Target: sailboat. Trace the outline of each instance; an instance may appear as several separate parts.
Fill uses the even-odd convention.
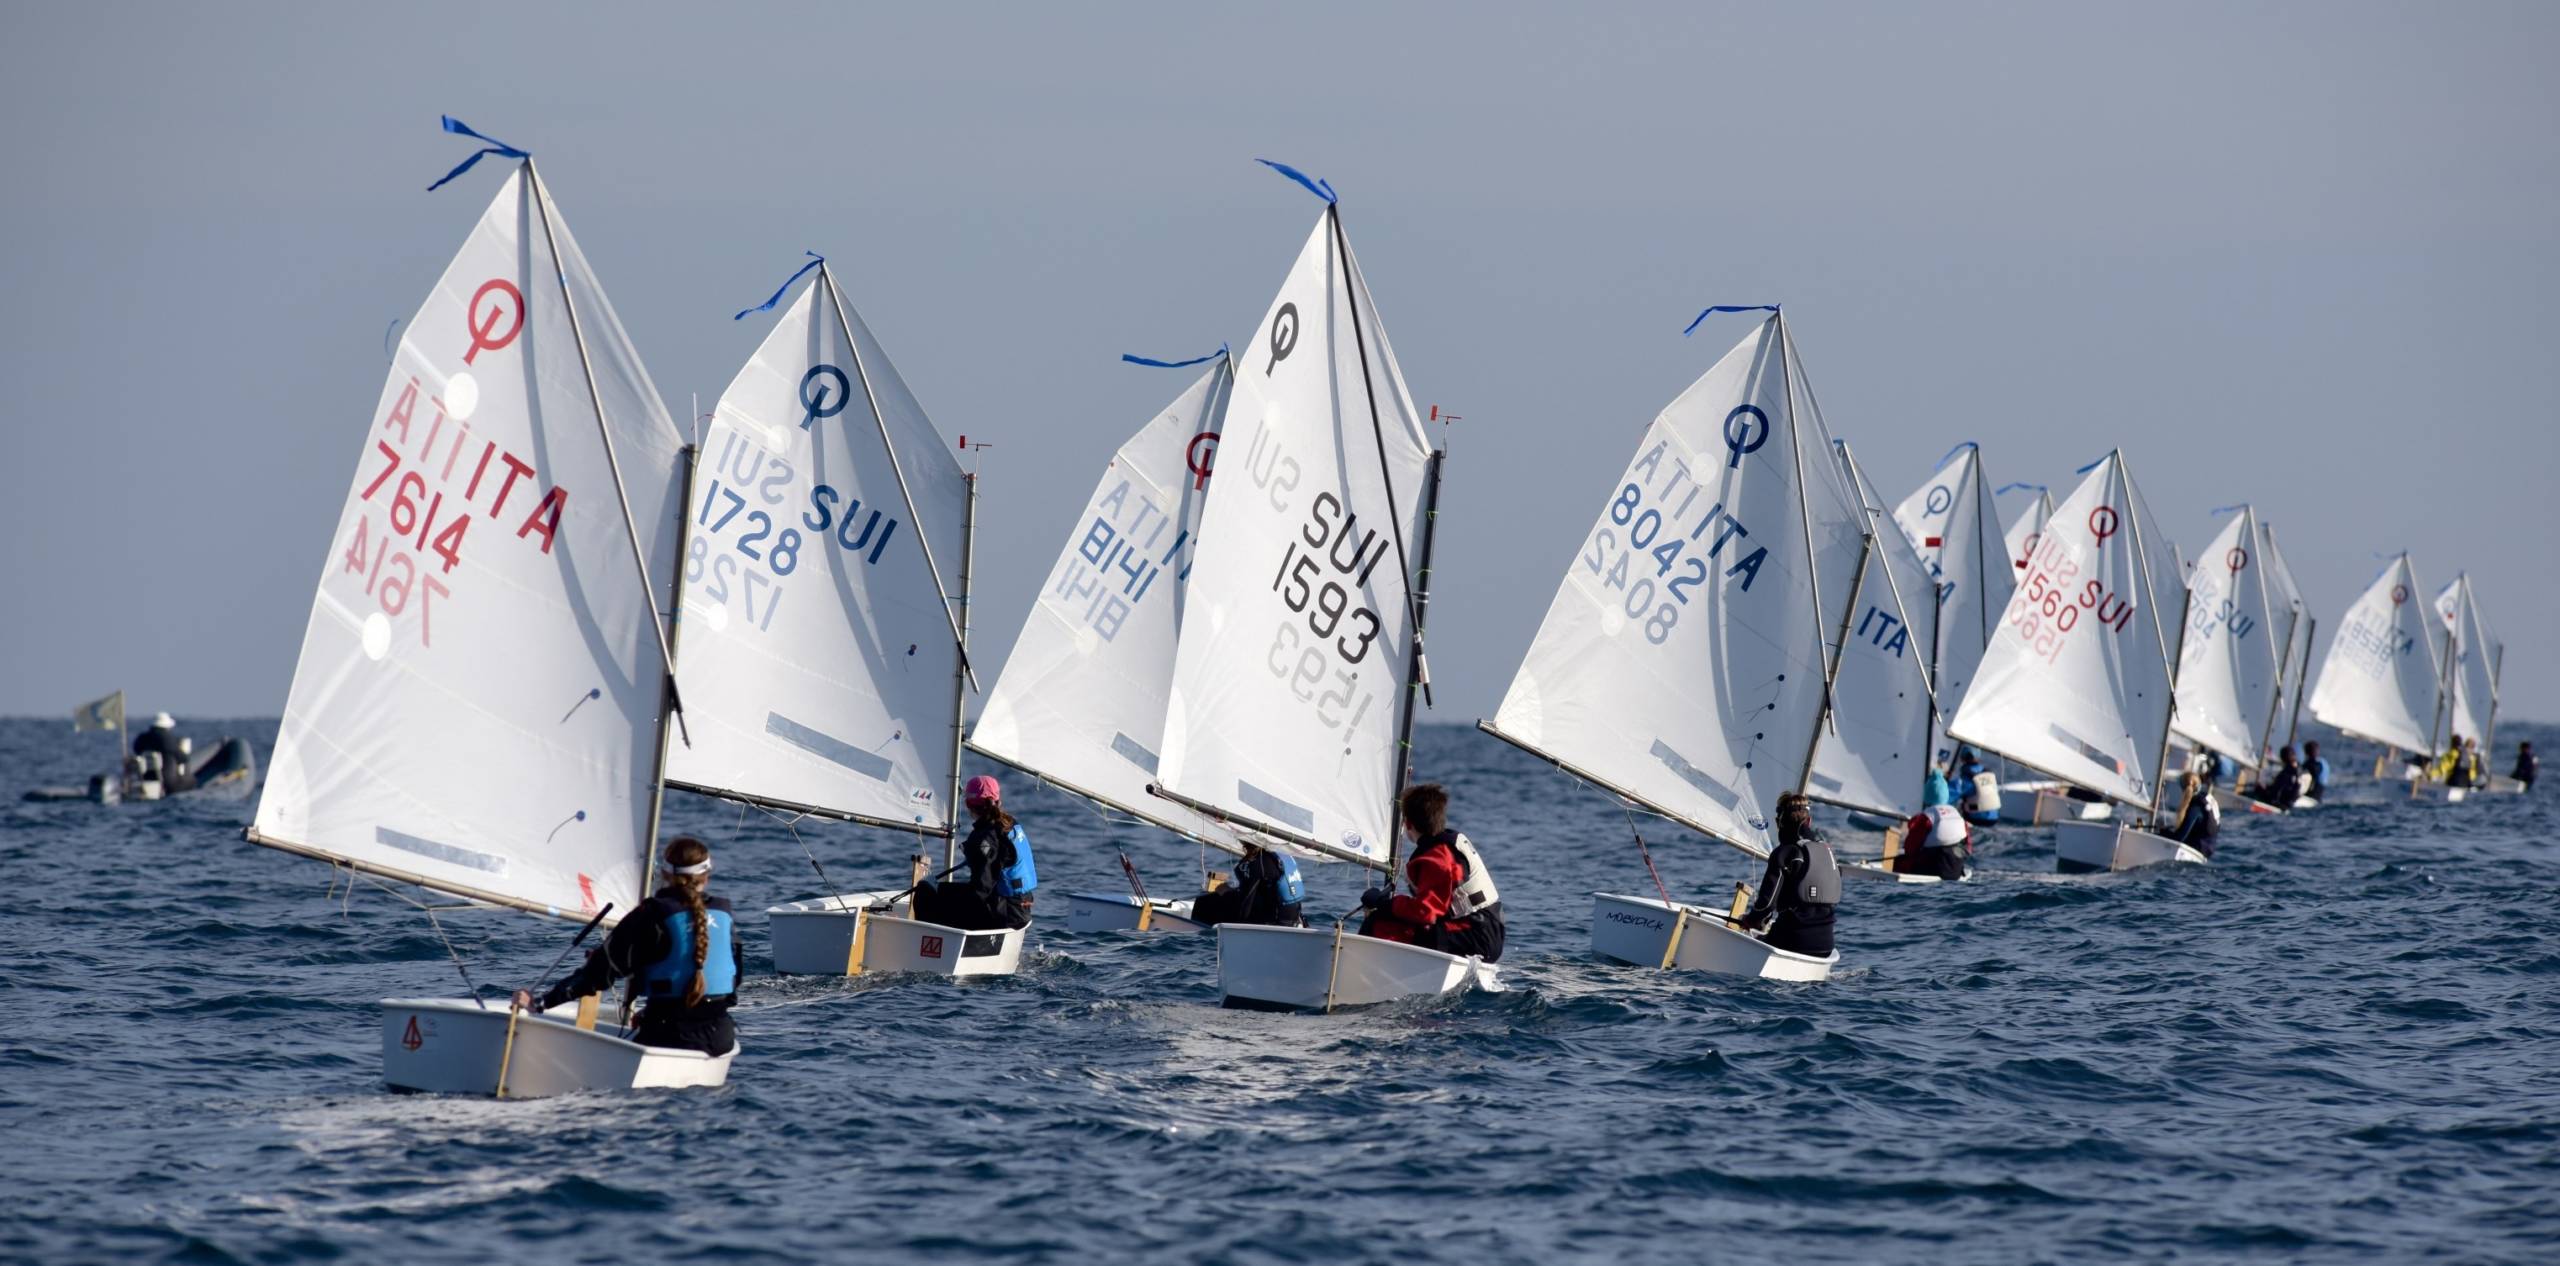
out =
[[[1229,409],[1241,436],[1222,440],[1221,488],[1202,511],[1199,550],[1186,593],[1154,794],[1312,854],[1396,874],[1413,715],[1424,682],[1423,629],[1442,453],[1432,448],[1404,382],[1329,187],[1282,168],[1328,204],[1236,366]],[[1499,984],[1493,963],[1346,932],[1338,920],[1332,928],[1218,925],[1220,995],[1229,1007],[1318,1011]]]
[[[250,841],[376,878],[547,917],[601,924],[640,905],[652,875],[673,674],[660,613],[676,606],[681,440],[606,297],[524,151],[493,146],[519,163],[402,334],[324,562]],[[640,1046],[623,1027],[599,1022],[593,995],[572,1016],[528,1014],[472,999],[396,998],[380,1004],[385,1081],[395,1089],[523,1097],[605,1088],[720,1085],[734,1056]]]
[[[1204,373],[1118,449],[1078,518],[970,734],[970,747],[1101,807],[1226,853],[1241,855],[1244,845],[1231,826],[1195,809],[1147,793],[1158,774],[1180,625],[1226,409],[1236,376],[1231,355],[1221,348]],[[1125,893],[1072,893],[1066,899],[1070,931],[1199,930],[1187,917],[1190,901]]]
[[[1939,717],[1929,648],[1944,645],[1944,581],[1935,580],[1920,551],[1897,525],[1845,441],[1833,441],[1841,478],[1856,497],[1873,544],[1853,598],[1850,625],[1837,648],[1831,724],[1820,733],[1805,789],[1808,797],[1875,818],[1903,818],[1926,784]],[[1905,844],[1898,821],[1886,831],[1884,858],[1838,862],[1843,876],[1901,883],[1942,883],[1941,874],[1897,872],[1892,860]]]
[[[2002,531],[1977,444],[1968,441],[1948,453],[1930,479],[1903,500],[1894,511],[1895,521],[1936,580],[1940,620],[1929,663],[1942,725],[1959,708],[2017,584],[2016,557]],[[1938,737],[1933,731],[1929,749],[1935,757]],[[2029,532],[2041,529],[2041,518]]]
[[[2448,651],[2439,706],[2445,740],[2433,746],[2437,751],[2469,739],[2477,743],[2486,770],[2496,712],[2498,667],[2504,649],[2491,638],[2480,615],[2475,593],[2466,571],[2438,593],[2432,604],[2446,631]],[[2412,781],[2412,795],[2450,803],[2463,801],[2470,789],[2422,779]],[[2520,784],[2493,777],[2480,790],[2498,789],[2498,781],[2509,782],[2508,790],[2520,789]]]
[[[975,488],[821,258],[783,285],[810,278],[718,400],[686,501],[684,552],[687,582],[676,665],[693,739],[670,757],[669,785],[794,815],[833,819],[940,844],[945,868],[955,863]],[[1025,929],[972,931],[921,921],[885,891],[831,894],[769,908],[774,968],[785,975],[917,972],[947,976],[1012,974],[1020,959]]]
[[[2174,550],[2160,535],[2119,450],[2090,465],[2082,484],[2058,506],[2036,543],[2023,578],[1950,731],[1955,738],[2158,817],[2167,774],[2178,662],[2187,625],[2187,591]],[[2123,870],[2162,861],[2203,862],[2194,848],[2118,820],[2055,823],[2058,870]]]
[[[1833,686],[1875,555],[1876,521],[1843,477],[1804,381],[1782,313],[1769,314],[1651,422],[1624,473],[1614,480],[1495,716],[1479,727],[1638,808],[1673,821],[1758,860],[1768,856],[1778,796],[1810,788],[1820,746],[1833,726]],[[1641,966],[1807,981],[1827,980],[1840,958],[1786,952],[1740,930],[1728,910],[1674,901],[1657,881],[1657,897],[1595,892],[1592,947],[1599,957]]]
[[[2261,767],[2285,654],[2290,649],[2292,611],[2279,623],[2261,525],[2250,505],[2224,508],[2232,516],[2192,566],[2188,581],[2187,622],[2177,676],[2175,733],[2199,748],[2231,759],[2249,775]],[[2282,810],[2232,789],[2214,788],[2223,807],[2272,814]]]
[[[2431,749],[2443,687],[2432,619],[2418,605],[2419,586],[2408,554],[2397,554],[2348,610],[2329,648],[2308,704],[2313,717],[2347,734],[2387,748],[2374,774],[2382,779],[2398,750],[2423,753]]]
[[[2277,676],[2260,736],[2261,775],[2279,758],[2279,748],[2292,747],[2301,699],[2306,692],[2310,650],[2318,625],[2277,542],[2273,525],[2261,519],[2258,529],[2258,546],[2270,608],[2286,631],[2277,645]],[[2311,794],[2306,771],[2304,792],[2286,812],[2296,812],[2318,807]],[[2248,796],[2245,805],[2251,812],[2266,812],[2274,807]],[[2228,809],[2245,798],[2220,792]]]

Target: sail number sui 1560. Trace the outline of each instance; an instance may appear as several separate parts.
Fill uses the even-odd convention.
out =
[[[1354,701],[1358,678],[1352,668],[1366,659],[1384,625],[1377,611],[1356,598],[1393,542],[1376,528],[1359,532],[1357,518],[1333,492],[1322,492],[1311,502],[1307,522],[1287,545],[1271,586],[1291,612],[1304,614],[1303,632],[1298,621],[1282,621],[1266,657],[1266,668],[1285,680],[1300,701],[1317,703],[1319,719],[1329,726],[1356,729],[1374,699],[1364,692]],[[1326,648],[1331,651],[1336,689],[1317,696],[1327,674]],[[1346,718],[1332,714],[1333,708],[1354,707]]]
[[[2030,653],[2057,663],[2064,640],[2076,627],[2084,610],[2091,612],[2098,626],[2120,634],[2128,627],[2135,605],[2094,578],[2085,581],[2075,594],[2069,587],[2081,570],[2060,539],[2043,541],[2030,559],[2026,581],[2013,601],[2011,623],[2026,640]]]

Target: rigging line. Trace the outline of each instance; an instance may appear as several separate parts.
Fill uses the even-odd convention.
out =
[[[605,452],[642,589],[654,609],[657,591],[648,571],[648,561],[637,530],[594,372],[554,232],[548,194],[529,156],[524,161],[524,170],[542,220],[546,242]],[[650,625],[654,640],[661,653],[667,703],[689,748],[689,729],[683,720],[680,694],[676,687],[673,651],[664,623],[653,618]]]
[[[822,258],[818,268],[819,280],[824,284],[856,365],[856,377],[860,382],[911,522],[915,524],[915,535],[942,600],[941,604],[964,671],[973,690],[979,687],[969,656],[966,636],[930,544],[930,540],[903,471],[897,444],[891,437],[879,405],[854,327],[830,268]]]
[[[1666,907],[1677,909],[1676,904],[1672,902],[1653,862],[1648,848],[1643,840],[1634,820],[1632,809],[1622,804],[1622,810],[1645,865]]]
[[[420,903],[419,908],[426,914],[429,921],[466,984],[466,988],[476,1006],[483,1010],[487,1010],[487,1004],[481,997],[477,986],[470,976],[464,961],[445,934],[434,910]]]
[[[1377,405],[1360,310],[1360,298],[1367,292],[1350,252],[1336,203],[1329,203],[1327,215],[1343,267],[1363,381],[1382,483],[1388,503],[1389,521],[1398,556],[1404,601],[1409,621],[1414,630],[1414,664],[1424,661],[1421,617],[1413,595],[1414,573],[1409,561],[1383,435],[1383,426]],[[1434,706],[1426,670],[1420,680],[1425,708]],[[1408,693],[1414,684],[1410,668],[1406,685]]]

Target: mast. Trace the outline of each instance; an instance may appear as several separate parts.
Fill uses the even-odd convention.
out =
[[[951,751],[945,868],[957,866],[960,841],[958,829],[963,781],[961,763],[964,746],[964,716],[970,675],[966,650],[970,625],[971,573],[973,564],[975,507],[977,492],[975,471],[963,474],[966,509],[961,543],[960,582],[955,621],[960,650],[952,687]]]
[[[546,245],[576,348],[628,539],[644,593],[655,593],[637,529],[577,309],[557,246],[550,202],[530,156],[524,160],[524,171],[542,221]],[[682,727],[682,702],[676,679],[673,646],[669,631],[680,605],[672,607],[666,621],[651,620],[651,631],[661,653],[663,670],[659,732],[652,759],[650,805],[640,846],[639,892],[633,895],[635,901],[646,897],[661,819],[670,726]],[[683,449],[685,492],[675,508],[680,535],[690,501],[697,450],[689,444]],[[675,580],[670,598],[680,604],[682,568],[670,567]]]
[[[2484,772],[2491,757],[2491,751],[2498,708],[2499,683],[2502,675],[2503,643],[2494,646],[2491,658],[2491,697],[2485,732],[2480,738]]]
[[[1804,762],[1796,787],[1797,795],[1806,794],[1822,737],[1827,728],[1836,730],[1834,691],[1855,611],[1855,596],[1860,590],[1874,551],[1875,540],[1872,529],[1862,532],[1862,546],[1850,589],[1852,601],[1844,611],[1836,639],[1828,649],[1820,711],[1812,729]]]
[[[1436,526],[1437,501],[1445,450],[1433,450],[1427,470],[1420,549],[1421,566],[1411,592],[1416,631],[1408,658],[1403,706],[1397,743],[1390,753],[1395,766],[1390,781],[1397,804],[1391,813],[1386,874],[1392,878],[1397,872],[1397,856],[1402,824],[1401,799],[1411,771],[1410,752],[1418,690],[1428,688],[1422,679],[1427,669],[1421,646],[1421,619],[1428,602],[1428,584]]]
[[[2307,619],[2307,627],[2303,642],[2302,670],[2297,680],[2287,733],[2287,745],[2294,745],[2298,740],[2299,721],[2302,708],[2308,693],[2308,671],[2312,645],[2316,640],[2317,622],[2316,615]]]
[[[1416,576],[1407,555],[1376,399],[1360,310],[1366,282],[1358,276],[1339,215],[1338,202],[1328,199],[1327,218],[1346,282],[1365,399],[1368,406],[1382,484],[1388,503],[1388,517],[1402,575],[1408,578]],[[1414,629],[1414,660],[1417,665],[1423,661],[1421,612],[1409,585],[1405,595],[1408,617]],[[1398,830],[1389,830],[1389,872],[1392,876]],[[1420,683],[1426,705],[1431,701],[1426,673]]]
[[[2146,606],[2150,609],[2151,621],[2167,673],[2167,707],[2162,725],[2158,760],[2153,769],[2154,792],[2150,812],[2156,821],[2165,790],[2167,762],[2176,711],[2175,696],[2193,594],[2191,586],[2182,585],[2183,595],[2176,653],[2172,653],[2158,619],[2158,594],[2152,592]],[[2153,582],[2142,532],[2142,516],[2136,512],[2137,487],[2130,476],[2129,465],[2119,448],[2111,454],[2115,460],[2115,477],[2125,490],[2125,518],[2131,522],[2137,565],[2143,587],[2149,591]]]
[[[611,474],[643,593],[653,592],[645,551],[642,547],[618,461],[573,296],[566,282],[565,268],[557,248],[550,203],[530,155],[522,165],[541,218],[547,248],[580,361],[582,372]],[[671,711],[681,727],[682,700],[675,684],[675,660],[665,624],[652,621],[652,633],[661,652],[666,702],[661,711]],[[663,741],[652,784],[663,787],[664,758]],[[650,845],[653,849],[657,809],[652,805]],[[643,897],[647,883],[644,857]]]
[[[1796,415],[1791,335],[1781,310],[1770,319],[1777,326],[1782,393],[1787,405],[1789,435],[1798,495],[1798,518],[1803,540],[1815,629],[1822,628],[1824,610],[1818,564],[1811,533],[1809,496],[1806,490],[1799,424]],[[1826,657],[1822,705],[1796,782],[1799,795],[1807,784],[1821,733],[1831,719],[1832,689],[1847,634],[1845,613],[1840,637]],[[1862,548],[1858,569],[1862,576],[1873,542],[1871,531],[1862,534]],[[1854,582],[1849,606],[1854,608]]]
[[[2288,632],[2277,668],[2276,688],[2271,697],[2267,718],[2260,735],[2258,745],[2260,762],[2264,761],[2267,748],[2273,745],[2275,727],[2285,695],[2287,678],[2292,666],[2294,633],[2298,631],[2302,618],[2300,606],[2297,602],[2289,611]],[[2299,686],[2296,682],[2295,694],[2299,694]]]
[[[856,366],[856,376],[862,386],[868,408],[874,418],[910,521],[916,525],[915,534],[938,589],[942,583],[942,575],[904,473],[897,444],[890,434],[881,412],[853,324],[826,261],[820,260],[818,270],[847,341]],[[958,650],[962,672],[974,680],[974,671],[968,660],[966,633],[959,618],[945,602],[946,619]]]

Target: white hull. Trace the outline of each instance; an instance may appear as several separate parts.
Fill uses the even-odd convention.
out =
[[[847,975],[856,933],[860,930],[864,948],[857,970],[864,974],[913,972],[945,976],[1011,975],[1017,973],[1027,928],[969,931],[869,910],[867,906],[899,894],[888,891],[818,898],[769,908],[771,948],[778,974]]]
[[[1839,962],[1839,953],[1816,957],[1778,949],[1726,924],[1722,911],[1695,905],[1670,906],[1658,899],[1595,892],[1592,942],[1596,956],[1641,967],[1665,968],[1666,952],[1670,953],[1669,969],[1794,981],[1826,981]],[[1671,942],[1675,927],[1680,934],[1675,953]]]
[[[2067,822],[2054,824],[2058,872],[2077,873],[2126,870],[2160,863],[2205,863],[2207,859],[2193,847],[2121,824]]]
[[[1881,862],[1858,861],[1838,863],[1843,877],[1869,881],[1905,884],[1929,884],[1945,882],[1940,875],[1896,872]]]
[[[2431,781],[2412,781],[2410,785],[2410,795],[2413,800],[2424,802],[2449,804],[2460,803],[2467,799],[2470,788],[2458,788]]]
[[[382,1001],[384,1081],[395,1090],[487,1096],[499,1096],[502,1064],[507,1098],[543,1097],[586,1091],[724,1085],[736,1050],[715,1057],[694,1051],[644,1046],[631,1041],[620,1026],[600,1023],[593,1031],[576,1028],[573,1013],[516,1013],[512,1052],[508,1048],[509,1009],[499,1004],[484,1008],[469,999],[394,999]]]
[[[1139,930],[1139,899],[1130,894],[1079,894],[1068,895],[1067,931],[1081,934]],[[1188,900],[1151,899],[1154,913],[1149,921],[1149,930],[1187,932],[1206,930],[1204,926],[1187,918],[1192,903]]]
[[[2521,794],[2524,790],[2524,785],[2520,780],[2504,775],[2492,775],[2485,790],[2494,794]]]
[[[2213,793],[2219,806],[2228,813],[2241,812],[2271,816],[2283,816],[2286,811],[2274,805],[2237,792],[2217,788]]]
[[[2115,815],[2115,804],[2110,801],[2083,801],[2054,790],[2039,790],[2035,796],[2031,820],[2034,825],[2067,822],[2111,822]]]
[[[1500,991],[1497,966],[1473,957],[1462,957],[1400,943],[1361,936],[1347,930],[1222,924],[1217,927],[1220,991],[1226,1006],[1252,1009],[1323,1011],[1449,993],[1470,985],[1489,992]]]

